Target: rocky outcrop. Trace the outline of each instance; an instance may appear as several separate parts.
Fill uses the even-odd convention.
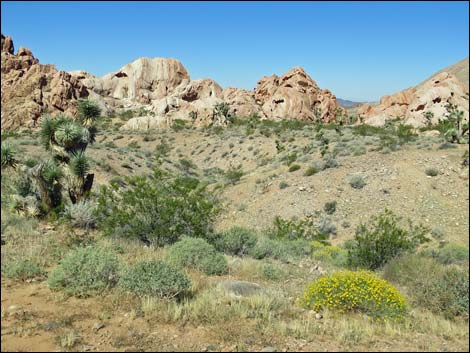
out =
[[[191,80],[188,72],[178,60],[162,58],[140,58],[116,71],[101,77],[94,76],[84,71],[75,71],[71,72],[57,71],[53,65],[41,65],[28,48],[20,48],[15,56],[13,52],[13,43],[10,37],[2,37],[2,127],[8,129],[28,125],[36,120],[47,109],[53,114],[58,112],[75,113],[77,99],[88,97],[98,102],[103,112],[145,108],[151,114],[131,119],[121,129],[137,130],[168,126],[176,119],[186,120],[194,126],[204,126],[214,122],[214,105],[224,102],[230,105],[230,114],[242,117],[256,114],[265,119],[290,119],[332,121],[340,109],[334,96],[329,90],[321,90],[316,83],[302,68],[296,67],[279,77],[275,75],[261,79],[255,89],[251,91],[230,87],[224,90],[212,79]]]
[[[88,89],[70,74],[63,71],[59,71],[52,65],[42,65],[33,55],[29,49],[21,47],[15,56],[13,49],[13,43],[10,37],[2,36],[1,69],[1,124],[3,130],[9,130],[27,126],[34,126],[41,115],[46,111],[53,115],[62,112],[69,114],[75,114],[77,99],[88,97]]]
[[[344,110],[339,106],[335,96],[328,90],[321,90],[313,79],[300,67],[295,67],[280,77],[273,75],[269,77],[264,77],[259,81],[255,90],[255,97],[256,103],[260,104],[264,115],[270,119],[278,120],[281,119],[295,119],[311,121],[320,120],[324,122],[329,122],[335,120],[337,112]]]
[[[255,92],[237,88],[233,87],[227,87],[223,92],[223,99],[230,107],[230,113],[236,116],[247,117],[256,114],[262,117],[266,118],[261,108],[261,105],[257,104],[255,98]]]
[[[424,113],[429,112],[433,113],[432,123],[437,123],[439,119],[444,118],[447,112],[445,107],[449,103],[456,104],[460,109],[464,111],[464,119],[468,121],[469,111],[469,95],[468,88],[454,75],[444,72],[440,72],[423,83],[419,85],[397,93],[393,95],[382,97],[379,104],[375,106],[369,104],[365,104],[360,107],[357,112],[365,118],[365,122],[372,125],[381,126],[388,120],[397,118],[401,119],[407,124],[417,127],[426,125],[426,120]]]

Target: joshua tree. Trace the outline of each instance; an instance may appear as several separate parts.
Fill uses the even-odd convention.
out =
[[[78,113],[74,119],[61,115],[55,118],[46,117],[41,124],[41,141],[47,151],[52,151],[54,158],[59,164],[61,171],[55,179],[47,178],[43,178],[44,171],[51,170],[52,166],[46,166],[44,163],[35,170],[33,175],[37,182],[42,196],[45,196],[51,189],[51,181],[60,184],[61,178],[65,179],[67,190],[72,203],[76,203],[86,196],[93,184],[94,174],[89,174],[90,163],[85,153],[87,146],[95,141],[97,130],[94,124],[100,113],[99,107],[93,102],[87,100],[79,102]]]
[[[218,123],[216,124],[220,126],[224,125],[231,120],[231,117],[229,113],[230,107],[226,102],[223,102],[215,104],[213,111],[213,123]]]
[[[463,124],[464,112],[458,109],[457,105],[450,103],[446,105],[447,112],[447,120],[452,123],[453,127],[446,131],[444,135],[449,142],[456,143],[463,143],[463,137],[468,131],[468,124]]]

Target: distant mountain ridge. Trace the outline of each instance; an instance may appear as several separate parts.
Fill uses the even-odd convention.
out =
[[[356,102],[339,98],[336,98],[337,101],[340,106],[347,109],[348,108],[353,108],[365,103],[366,102]]]

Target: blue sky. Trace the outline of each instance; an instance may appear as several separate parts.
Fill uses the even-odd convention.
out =
[[[252,90],[261,77],[275,73],[280,75],[294,66],[302,66],[322,88],[329,88],[337,97],[359,101],[371,101],[419,83],[435,72],[468,56],[469,50],[469,2],[134,2],[17,2],[1,1],[1,32],[13,36],[16,51],[21,46],[29,47],[41,63],[51,63],[63,70],[82,69],[98,76],[114,71],[139,57],[171,57],[179,59],[188,70],[192,78],[211,77],[223,87],[234,86]]]

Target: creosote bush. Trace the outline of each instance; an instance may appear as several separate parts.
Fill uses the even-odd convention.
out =
[[[190,287],[191,283],[187,276],[172,266],[162,261],[143,261],[138,263],[134,266],[127,269],[120,279],[119,283],[120,287],[129,292],[139,295],[144,295],[155,296],[165,298],[172,298],[184,294]]]
[[[373,216],[369,224],[362,224],[357,228],[354,240],[351,243],[348,254],[349,264],[354,267],[361,267],[373,270],[379,268],[392,259],[402,253],[415,250],[417,246],[430,240],[425,236],[428,232],[428,229],[420,225],[415,227],[410,221],[408,229],[403,228],[399,225],[400,217],[396,216],[392,211],[385,209],[385,211],[377,216]]]
[[[200,237],[205,238],[213,234],[213,221],[217,211],[215,200],[205,191],[205,187],[197,179],[186,176],[178,176],[174,177],[158,168],[149,176],[126,177],[127,186],[123,187],[118,182],[111,182],[109,186],[103,186],[100,191],[96,212],[98,223],[105,235],[120,236],[137,238],[146,243],[152,243],[158,246],[174,243],[183,236]]]
[[[444,246],[439,250],[438,255],[438,259],[441,263],[445,264],[449,264],[463,262],[469,260],[469,247],[453,243],[449,243]]]
[[[184,238],[170,247],[168,251],[167,258],[168,263],[176,267],[183,267],[194,268],[208,275],[218,275],[228,273],[228,266],[226,258],[221,254],[216,251],[214,247],[201,238]]]
[[[96,292],[100,292],[115,285],[117,283],[120,264],[116,254],[112,251],[105,248],[88,246],[74,250],[67,255],[53,271],[49,274],[48,281],[50,288],[56,290],[60,289],[69,294],[79,297],[86,297]]]
[[[301,303],[307,308],[319,311],[325,308],[343,313],[348,312],[360,312],[377,319],[398,319],[404,316],[406,312],[406,302],[403,295],[386,281],[369,272],[363,271],[348,271],[346,270],[322,277],[309,285],[305,292]]]
[[[257,237],[251,230],[241,227],[234,227],[222,233],[214,240],[215,246],[218,250],[231,255],[242,256],[247,255],[255,245],[257,241]]]

